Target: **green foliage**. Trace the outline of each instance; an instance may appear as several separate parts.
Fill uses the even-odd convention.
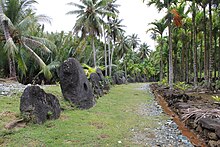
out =
[[[161,85],[168,86],[168,81],[166,76],[165,78],[161,79],[163,80],[158,83]]]
[[[215,101],[220,102],[220,97],[218,96],[212,96],[212,97]]]
[[[84,69],[85,75],[86,73],[87,78],[89,78],[91,73],[96,73],[96,68],[93,68],[85,64],[82,64],[82,66]]]
[[[220,89],[220,80],[216,80],[215,83],[215,87],[217,90]]]
[[[185,94],[185,91],[191,87],[190,85],[185,83],[186,82],[178,82],[174,84],[174,88],[178,89],[184,92]]]

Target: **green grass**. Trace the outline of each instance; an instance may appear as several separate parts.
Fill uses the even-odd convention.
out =
[[[136,113],[139,105],[146,102],[152,98],[148,92],[136,89],[144,84],[128,84],[130,85],[113,86],[110,93],[98,99],[96,106],[88,110],[78,110],[73,108],[68,102],[64,101],[58,86],[47,87],[44,91],[50,92],[57,96],[61,102],[61,107],[65,109],[62,113],[60,119],[46,122],[46,123],[42,125],[30,124],[24,128],[16,129],[10,131],[3,129],[3,126],[10,121],[19,117],[19,98],[20,94],[16,95],[11,98],[7,97],[0,97],[0,121],[1,128],[0,137],[0,146],[37,146],[63,146],[61,147],[70,146],[83,146],[87,147],[96,146],[115,146],[113,147],[122,146],[139,146],[136,144],[132,143],[131,139],[132,135],[131,129],[134,128],[141,130],[147,127],[156,127],[153,117],[145,116],[141,116]],[[119,140],[123,143],[118,143]]]

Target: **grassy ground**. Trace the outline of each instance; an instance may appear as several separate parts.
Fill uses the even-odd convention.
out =
[[[9,130],[4,129],[4,125],[13,120],[18,119],[19,115],[19,98],[21,94],[14,95],[13,97],[4,97],[0,96],[0,146],[52,146],[50,147],[59,146],[84,146],[88,147],[95,146],[115,146],[113,147],[122,146],[140,146],[131,142],[132,134],[131,129],[136,128],[143,129],[147,127],[156,127],[150,116],[140,116],[137,112],[140,104],[146,103],[150,99],[152,98],[147,91],[140,90],[136,89],[144,84],[130,84],[128,85],[124,85],[112,87],[110,93],[97,100],[96,106],[88,110],[78,110],[73,108],[68,102],[64,101],[61,95],[60,88],[57,86],[53,86],[45,88],[45,91],[50,92],[57,96],[61,102],[61,107],[65,109],[62,113],[60,119],[52,121],[49,121],[42,125],[29,124],[24,128]]]

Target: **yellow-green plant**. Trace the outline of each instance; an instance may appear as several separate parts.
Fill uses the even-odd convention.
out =
[[[215,101],[220,102],[220,97],[218,96],[212,96],[212,97]]]
[[[86,64],[82,64],[82,66],[87,77],[88,78],[89,78],[91,73],[96,73],[96,68],[93,68],[89,66]]]
[[[161,85],[168,86],[168,84],[167,77],[166,77],[162,79],[163,80],[158,83]]]
[[[185,92],[185,91],[191,87],[190,85],[185,83],[186,82],[178,82],[174,84],[174,87],[182,91],[183,91],[184,94]]]

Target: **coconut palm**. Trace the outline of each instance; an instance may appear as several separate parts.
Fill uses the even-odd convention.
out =
[[[15,55],[20,55],[20,48],[24,48],[27,54],[28,53],[40,66],[40,67],[44,72],[46,77],[50,79],[51,75],[46,65],[43,61],[33,50],[34,49],[42,49],[48,53],[52,52],[41,42],[46,41],[46,40],[42,38],[38,38],[33,36],[28,36],[28,30],[29,32],[31,27],[37,29],[39,25],[38,23],[41,18],[46,20],[47,18],[43,16],[41,17],[37,17],[31,8],[32,4],[36,3],[36,1],[32,0],[23,0],[19,1],[13,0],[7,0],[2,2],[0,5],[0,21],[2,25],[1,26],[2,31],[5,37],[5,45],[4,47],[6,51],[8,56],[9,70],[10,74],[9,76],[14,78],[16,79]],[[27,69],[21,57],[17,58],[18,65],[20,68],[24,73]],[[12,22],[13,20],[14,24]]]
[[[101,36],[103,31],[102,29],[102,25],[104,22],[102,18],[103,18],[103,15],[108,15],[111,13],[105,9],[106,5],[107,4],[105,0],[81,0],[82,4],[78,4],[73,2],[67,4],[73,6],[74,6],[78,8],[78,10],[69,11],[67,14],[74,15],[76,14],[77,16],[77,20],[73,28],[75,33],[77,33],[81,32],[83,38],[87,36],[85,35],[90,35],[92,38],[92,43],[91,43],[93,50],[93,59],[94,65],[96,68],[96,57],[95,38],[97,36]]]
[[[164,43],[162,37],[163,39],[163,34],[167,26],[165,22],[165,19],[161,19],[161,20],[153,22],[152,22],[148,25],[151,25],[155,26],[151,28],[147,31],[154,31],[152,32],[156,33],[160,35],[160,47],[161,45],[160,52],[160,82],[163,78],[163,45]]]
[[[109,41],[109,46],[108,44],[109,50],[109,76],[111,76],[112,70],[112,64],[114,55],[115,45],[117,41],[121,39],[122,35],[125,31],[124,32],[123,27],[125,27],[125,26],[121,24],[123,20],[121,19],[117,19],[117,18],[112,20],[110,19],[108,23],[109,27],[107,31],[107,34],[109,38],[108,37]],[[112,43],[112,50],[110,47],[111,41]]]
[[[127,52],[131,49],[130,43],[128,37],[129,36],[126,36],[122,35],[122,36],[119,40],[116,45],[117,49],[117,55],[119,58],[120,59],[124,57]]]
[[[140,59],[143,61],[144,61],[144,59],[148,58],[150,54],[151,51],[149,47],[151,47],[146,43],[144,43],[140,45],[139,50]]]
[[[129,35],[129,40],[132,47],[133,51],[137,48],[140,42],[140,39],[137,34],[131,34],[133,35]]]

